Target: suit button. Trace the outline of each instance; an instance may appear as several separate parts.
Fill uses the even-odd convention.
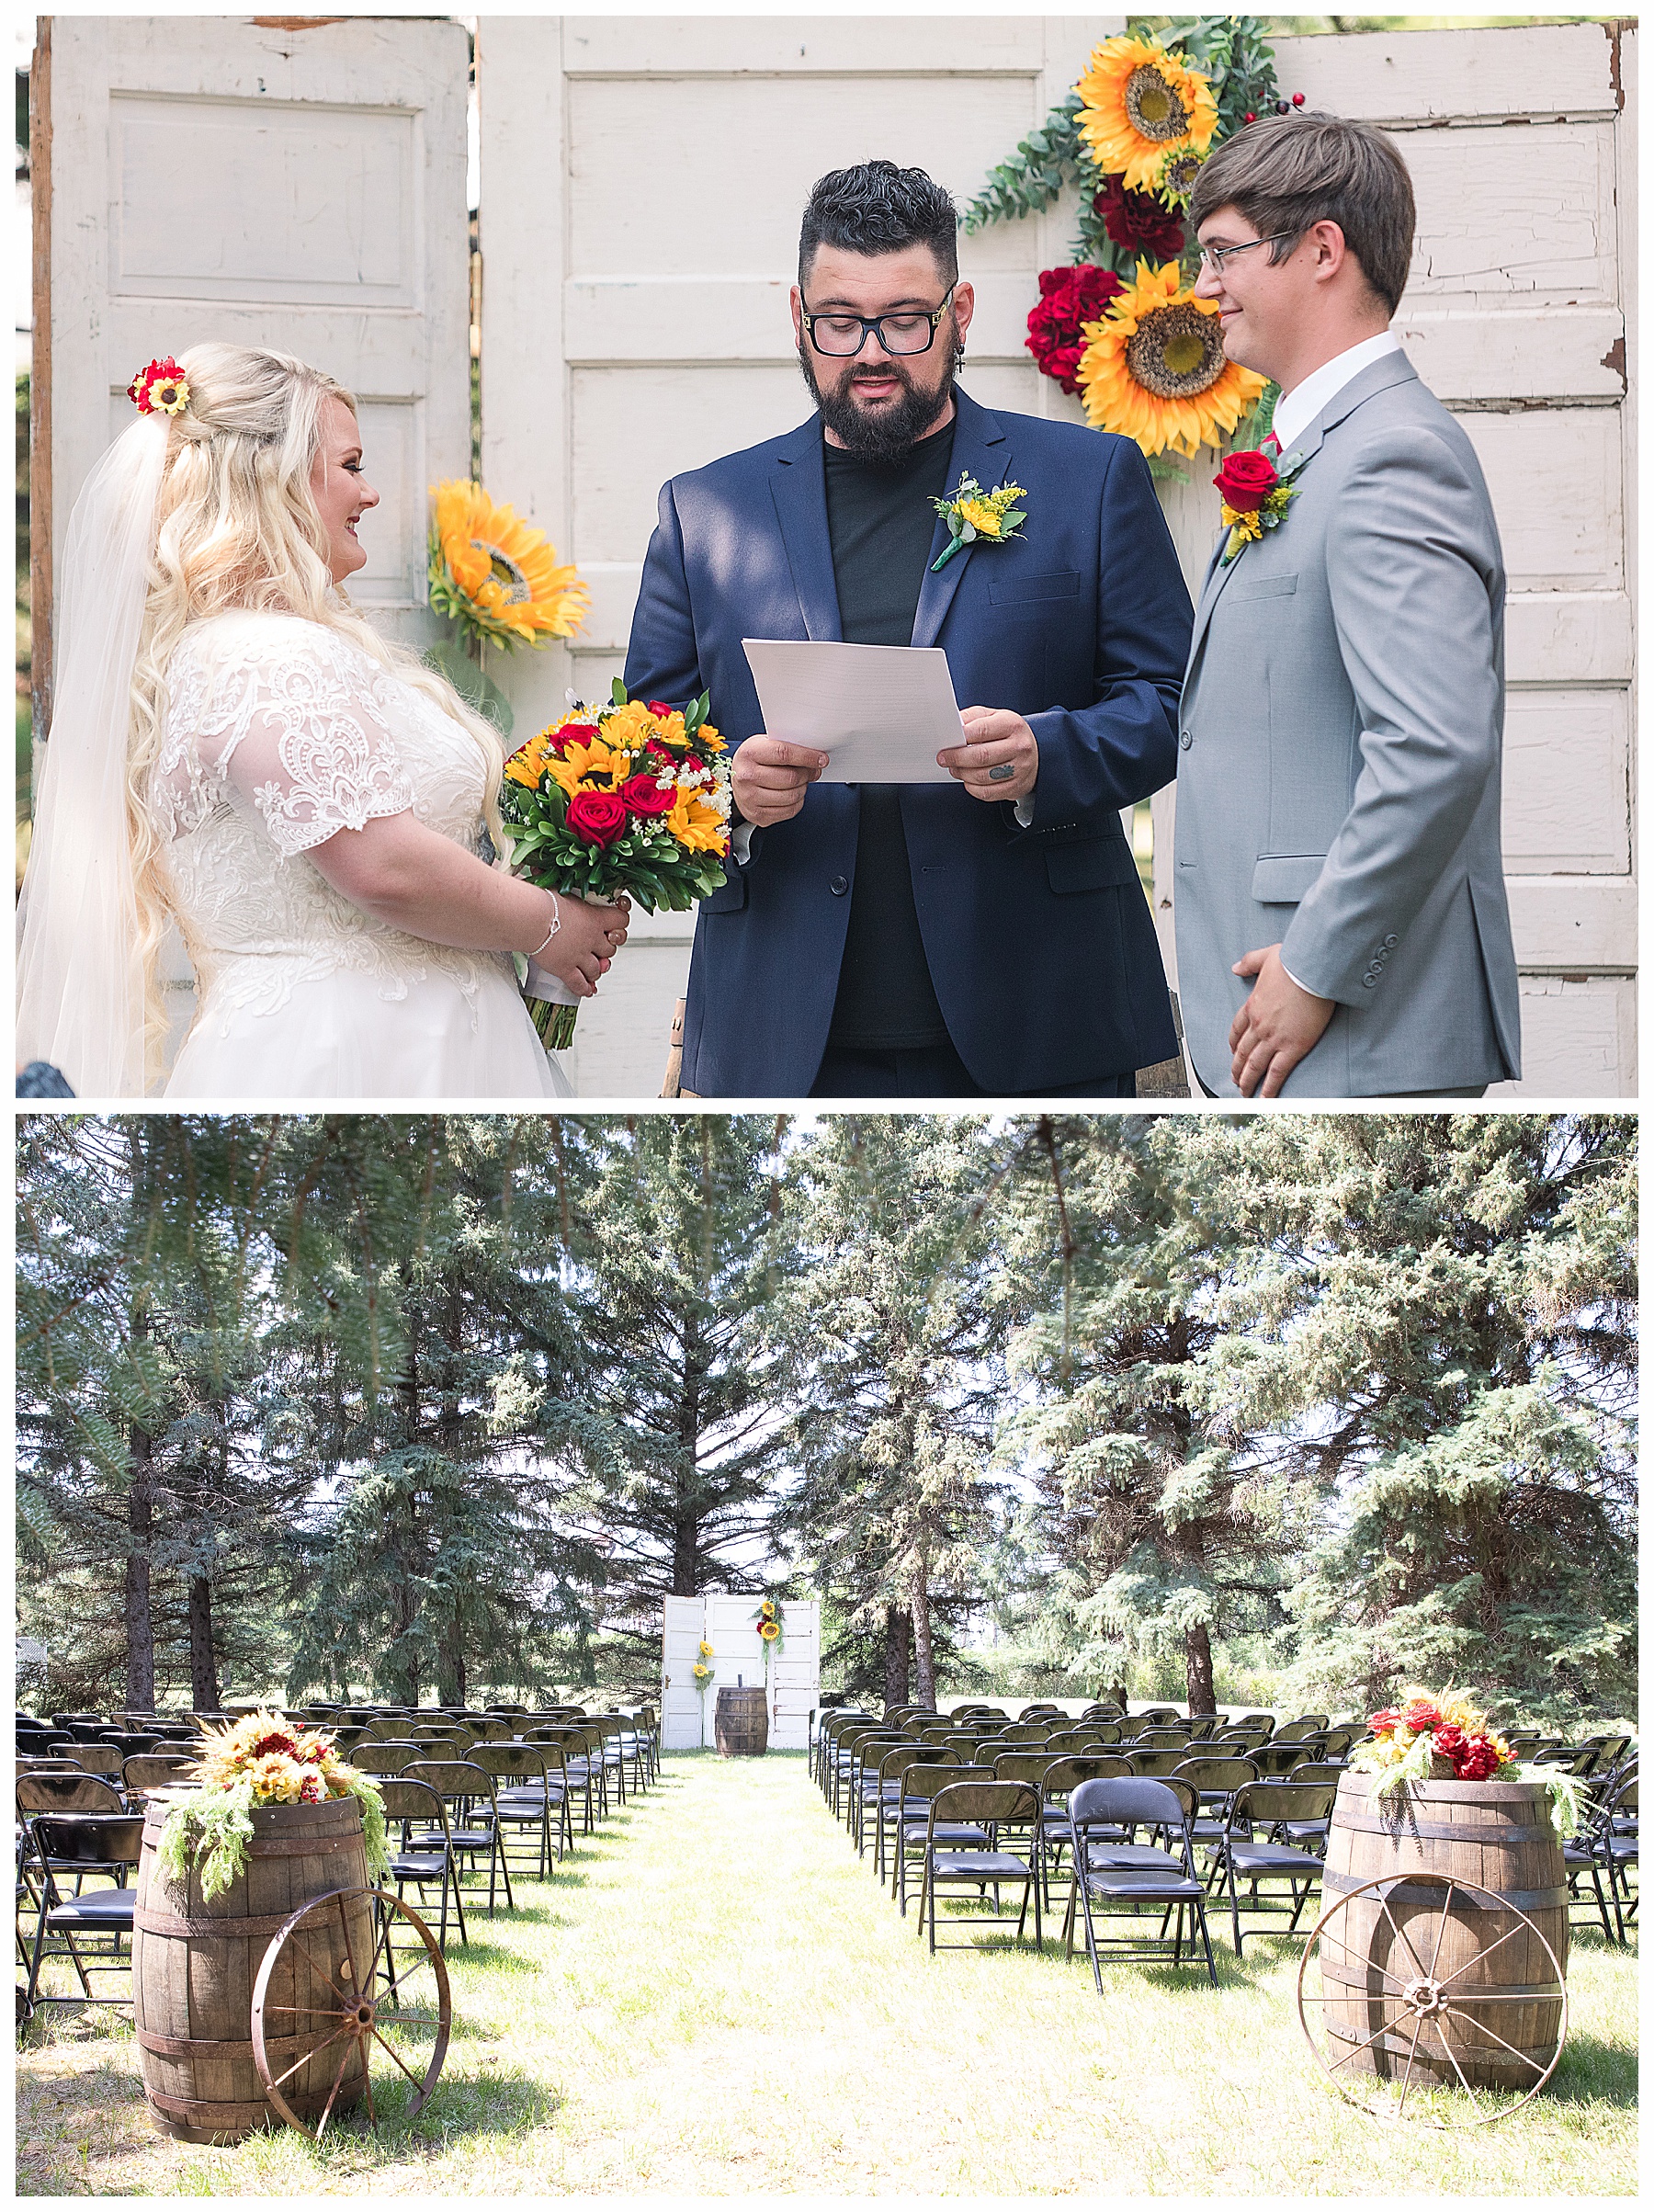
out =
[[[1192,747],[1192,732],[1186,728],[1180,732],[1179,741],[1181,748],[1186,751]]]
[[[1396,935],[1391,934],[1386,936],[1383,943],[1387,948],[1394,947],[1399,940]]]
[[[1378,973],[1376,970],[1369,970],[1364,976],[1362,980],[1365,987],[1373,988],[1380,979]]]
[[[833,896],[843,896],[846,894],[849,888],[848,880],[843,874],[831,879],[830,889]]]

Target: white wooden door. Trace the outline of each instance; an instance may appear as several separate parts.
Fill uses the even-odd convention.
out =
[[[56,17],[51,23],[50,340],[52,391],[51,484],[56,560],[75,494],[100,450],[133,416],[124,388],[145,361],[210,338],[275,346],[323,367],[357,394],[368,471],[383,503],[362,528],[369,561],[350,589],[390,630],[414,642],[437,634],[425,604],[426,484],[470,471],[469,223],[466,187],[467,32],[456,19],[353,18],[303,22],[177,16]]]
[[[785,431],[810,414],[787,314],[800,218],[811,183],[825,171],[878,155],[924,166],[964,200],[1071,85],[1093,43],[1125,28],[1126,17],[663,16],[482,17],[479,21],[483,481],[549,530],[561,558],[576,560],[594,594],[590,619],[571,648],[516,657],[502,675],[521,719],[535,723],[562,710],[566,688],[598,697],[620,671],[659,490],[666,478]],[[659,1090],[674,1005],[685,985],[693,916],[640,916],[598,997],[583,1007],[572,1060],[582,1095],[620,1096]],[[1038,268],[1067,258],[1067,210],[962,242],[961,267],[978,289],[966,381],[982,403],[1040,414],[1068,404],[1025,350]]]
[[[1514,29],[1417,31],[1279,40],[1274,50],[1282,89],[1394,132],[1413,178],[1420,219],[1410,282],[1394,325],[1422,377],[1463,421],[1486,473],[1502,539],[1509,586],[1503,847],[1522,994],[1524,1079],[1490,1095],[1618,1097],[1636,1095],[1635,422],[1636,28],[1591,23]],[[1193,483],[1166,501],[1187,574],[1197,579],[1218,526],[1210,468],[1195,468]],[[1155,800],[1156,920],[1172,970],[1172,791]]]
[[[782,1608],[784,1633],[781,1654],[772,1659],[770,1685],[770,1747],[778,1750],[807,1750],[810,1715],[819,1703],[820,1659],[820,1605],[815,1600],[786,1603]]]
[[[703,1741],[703,1707],[708,1714],[704,1725],[709,1741],[710,1691],[704,1700],[692,1673],[704,1631],[704,1601],[699,1597],[667,1596],[664,1601],[662,1678],[662,1741],[663,1750],[699,1749]]]

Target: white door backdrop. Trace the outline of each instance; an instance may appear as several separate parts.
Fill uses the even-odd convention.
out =
[[[663,1745],[667,1750],[712,1746],[718,1688],[766,1685],[765,1654],[753,1620],[759,1602],[753,1596],[716,1594],[701,1597],[669,1597],[664,1601],[662,1705]],[[780,1651],[768,1654],[769,1747],[777,1750],[807,1749],[809,1715],[819,1701],[820,1609],[818,1601],[785,1601],[781,1607],[783,1628]],[[714,1679],[703,1695],[696,1688],[692,1671],[702,1639],[713,1646]]]
[[[426,482],[470,472],[469,243],[466,190],[467,36],[459,21],[357,18],[278,28],[246,18],[57,16],[51,20],[51,491],[59,552],[74,495],[103,446],[133,418],[125,386],[144,362],[209,338],[277,346],[324,368],[358,394],[365,446],[383,504],[362,536],[370,558],[351,591],[397,634],[422,645],[440,631],[425,607]]]

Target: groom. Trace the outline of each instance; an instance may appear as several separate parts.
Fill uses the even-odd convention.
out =
[[[1204,253],[1198,294],[1218,303],[1228,357],[1274,379],[1283,513],[1227,560],[1221,537],[1200,596],[1180,719],[1174,897],[1180,990],[1190,1063],[1207,1092],[1232,1096],[1471,1096],[1520,1072],[1518,988],[1500,845],[1504,575],[1492,509],[1470,439],[1419,379],[1388,326],[1407,279],[1415,216],[1409,173],[1389,140],[1370,126],[1310,113],[1260,119],[1220,147],[1198,172],[1190,215]],[[1273,471],[1252,456],[1238,506],[1253,508]]]
[[[668,482],[645,565],[625,674],[630,694],[681,701],[708,688],[713,720],[733,737],[734,845],[725,886],[700,905],[688,985],[681,1081],[693,1095],[949,1096],[1019,1094],[1133,1096],[1136,1071],[1178,1050],[1155,936],[1119,811],[1172,779],[1175,760],[1175,701],[1189,634],[1190,607],[1144,459],[1132,443],[1069,425],[982,409],[955,385],[974,299],[957,269],[957,218],[950,198],[922,171],[878,160],[822,177],[805,210],[792,313],[801,368],[817,412],[801,428]],[[742,639],[823,640],[944,648],[962,709],[963,742],[938,754],[951,783],[855,787],[820,781],[826,756],[764,726]],[[1015,482],[1026,521],[1005,543],[980,538],[935,570],[950,534],[933,505],[965,476],[987,491]]]

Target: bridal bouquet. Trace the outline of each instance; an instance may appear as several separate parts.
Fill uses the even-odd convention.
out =
[[[554,892],[605,902],[624,892],[646,911],[685,911],[722,885],[730,844],[731,788],[726,742],[708,720],[708,694],[680,710],[660,701],[629,700],[617,678],[609,705],[595,709],[578,702],[507,760],[500,801],[514,873]],[[548,986],[537,982],[529,996],[529,1011],[549,1049],[562,1049],[572,1041],[578,1003],[571,993],[553,1002],[538,993]]]
[[[161,1871],[180,1885],[193,1865],[200,1869],[202,1897],[209,1900],[225,1891],[245,1868],[253,1828],[251,1811],[256,1806],[323,1802],[329,1798],[354,1797],[362,1810],[367,1865],[370,1877],[387,1873],[385,1815],[376,1783],[340,1759],[331,1737],[262,1709],[223,1730],[204,1730],[201,1754],[193,1770],[200,1788],[173,1806],[163,1827],[159,1854]]]

